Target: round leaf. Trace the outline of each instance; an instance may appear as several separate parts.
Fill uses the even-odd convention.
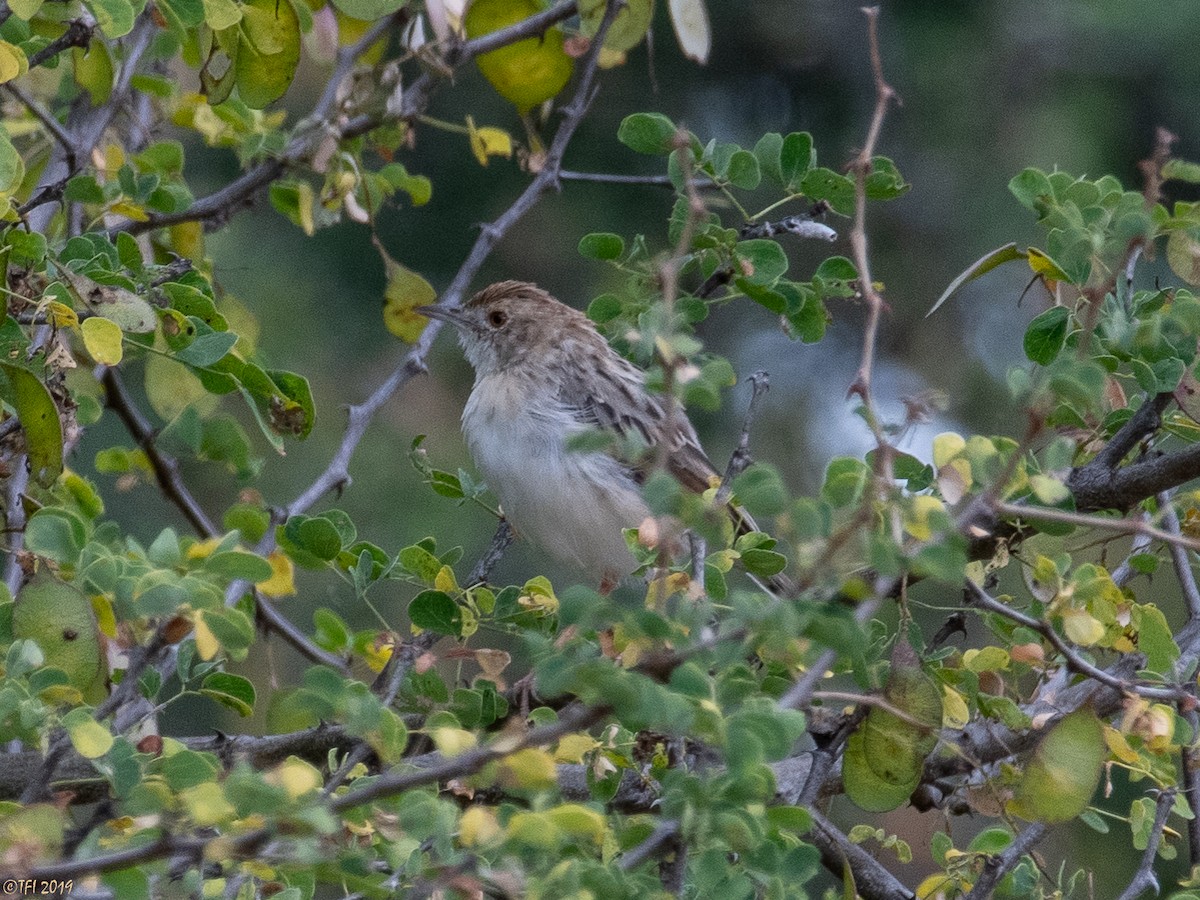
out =
[[[120,363],[123,353],[122,332],[115,322],[99,316],[92,316],[81,323],[80,328],[87,351],[97,363],[111,366]]]

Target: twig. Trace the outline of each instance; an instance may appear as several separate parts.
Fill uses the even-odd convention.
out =
[[[752,393],[743,422],[738,444],[730,458],[713,503],[720,506],[728,502],[732,489],[732,481],[751,464],[752,460],[749,451],[750,434],[760,400],[769,391],[770,383],[768,372],[758,370],[748,377],[752,387]]]
[[[9,533],[8,548],[4,579],[11,596],[16,595],[25,577],[25,573],[20,563],[19,552],[23,545],[23,531],[26,520],[23,497],[29,478],[27,455],[21,452],[9,462],[13,468],[7,484],[5,501],[6,517],[5,526]]]
[[[181,477],[179,463],[175,458],[163,453],[157,446],[155,429],[131,398],[118,371],[112,366],[105,370],[102,380],[106,393],[106,403],[116,414],[148,459],[163,493],[182,513],[192,527],[205,539],[219,534],[218,528],[201,506]]]
[[[1200,593],[1187,549],[1174,541],[1170,541],[1167,547],[1188,608],[1188,616],[1190,620],[1200,620]],[[1173,505],[1170,492],[1162,492],[1157,496],[1166,532],[1176,537],[1183,537],[1180,520]]]
[[[29,110],[32,115],[40,122],[62,147],[70,164],[73,166],[75,149],[71,136],[60,122],[35,98],[30,95],[21,87],[14,82],[9,81],[2,86],[16,99]]]
[[[74,47],[87,47],[93,34],[94,26],[76,18],[68,23],[67,28],[62,35],[52,41],[40,50],[30,55],[28,59],[28,69],[36,68],[65,50]]]
[[[869,262],[866,229],[866,179],[871,170],[875,148],[888,107],[897,94],[884,78],[878,38],[879,7],[863,7],[867,21],[870,61],[875,86],[876,102],[866,140],[860,152],[851,165],[855,176],[855,208],[854,223],[849,236],[855,265],[858,272],[860,289],[867,304],[867,320],[864,331],[861,361],[850,393],[859,395],[867,410],[869,423],[881,451],[887,444],[887,439],[875,414],[871,392],[873,367],[880,320],[886,305],[874,285]],[[890,453],[880,453],[886,460],[890,469]]]
[[[858,694],[850,692],[836,691],[813,691],[808,698],[810,702],[816,700],[845,703],[856,705],[876,707],[917,728],[927,732],[938,731],[941,727],[940,722],[935,724],[919,719],[906,711],[897,707],[882,696]]]
[[[587,172],[564,170],[560,172],[560,178],[565,181],[573,181],[608,184],[643,185],[672,188],[673,185],[668,175],[637,175],[613,173]]]
[[[1016,835],[1013,841],[1001,854],[989,856],[982,871],[965,900],[985,900],[990,897],[999,882],[1020,860],[1036,844],[1042,840],[1047,831],[1047,825],[1035,822]]]
[[[1130,561],[1135,555],[1145,552],[1153,542],[1153,538],[1149,535],[1140,533],[1135,535],[1126,558],[1111,573],[1112,580],[1119,587],[1123,587],[1131,581],[1137,573]],[[1149,513],[1144,510],[1138,515],[1141,521],[1148,523],[1150,519]]]
[[[1173,805],[1176,791],[1172,788],[1161,790],[1156,801],[1155,819],[1148,837],[1148,842],[1139,867],[1130,883],[1117,900],[1134,900],[1147,889],[1157,894],[1159,890],[1159,883],[1154,871],[1154,865],[1166,822]]]
[[[1192,866],[1200,864],[1200,749],[1195,744],[1196,736],[1200,734],[1200,715],[1193,704],[1181,705],[1181,714],[1187,722],[1194,740],[1182,746],[1182,768],[1185,798],[1193,816],[1188,822],[1188,837],[1189,857]]]
[[[1124,534],[1138,534],[1173,545],[1200,552],[1200,542],[1181,534],[1174,534],[1155,527],[1140,519],[1109,518],[1064,510],[998,501],[994,505],[995,512],[999,515],[1026,519],[1032,521],[1056,522],[1084,527],[1101,529]]]
[[[795,709],[808,705],[817,684],[837,659],[837,651],[827,650],[821,653],[808,669],[776,703],[779,709]],[[887,589],[877,590],[874,596],[858,604],[854,612],[854,618],[857,623],[861,624],[871,618],[879,608],[882,602],[881,598],[890,595],[894,580],[889,580]]]
[[[488,548],[475,564],[467,578],[467,584],[472,585],[485,583],[489,577],[492,570],[515,539],[515,535],[506,519],[501,519]]]
[[[1179,702],[1189,696],[1177,687],[1141,684],[1123,680],[1085,660],[1063,640],[1049,623],[1019,611],[993,598],[972,581],[968,580],[965,585],[974,605],[993,613],[1003,616],[1042,635],[1064,659],[1071,670],[1093,680],[1127,694],[1135,694],[1146,698]]]
[[[1153,434],[1161,425],[1161,415],[1174,397],[1170,392],[1163,392],[1145,400],[1134,413],[1118,430],[1102,449],[1081,469],[1089,471],[1104,470],[1111,471],[1117,468],[1126,455],[1144,438]]]

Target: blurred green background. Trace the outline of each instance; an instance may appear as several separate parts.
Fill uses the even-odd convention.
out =
[[[945,429],[1017,435],[1024,424],[1003,386],[1006,367],[1021,363],[1022,326],[1046,304],[1039,287],[1023,297],[1028,271],[1012,264],[975,283],[929,320],[924,314],[949,282],[981,254],[1009,241],[1039,243],[1032,217],[1007,193],[1007,181],[1026,166],[1117,177],[1140,189],[1137,161],[1149,155],[1156,124],[1179,134],[1178,155],[1200,159],[1200,68],[1195,62],[1196,6],[1183,2],[885,2],[879,29],[886,75],[904,102],[889,113],[877,151],[893,158],[913,188],[904,198],[869,209],[870,259],[892,307],[883,324],[875,391],[885,415],[903,419],[903,398],[941,390],[950,398],[944,413],[910,433],[901,448],[927,458],[930,436]],[[662,159],[639,156],[615,141],[619,120],[633,111],[660,111],[701,136],[751,146],[765,131],[811,131],[822,164],[840,169],[864,140],[874,101],[860,4],[827,0],[709,0],[715,44],[707,67],[683,59],[661,2],[654,22],[652,61],[645,45],[632,51],[626,66],[602,73],[600,95],[567,154],[567,169],[660,175]],[[407,352],[382,326],[383,268],[366,226],[345,223],[307,238],[262,201],[209,238],[216,280],[258,316],[260,355],[272,366],[295,369],[312,380],[319,418],[311,438],[280,458],[259,441],[266,463],[259,487],[272,505],[289,502],[325,467],[343,433],[344,405],[361,401]],[[763,309],[743,301],[714,313],[699,331],[709,348],[730,358],[741,378],[761,367],[772,375],[772,388],[752,439],[754,454],[779,466],[795,491],[814,490],[831,455],[866,452],[870,436],[844,397],[858,363],[862,310],[851,304],[831,307],[835,323],[819,346],[791,343]],[[424,487],[406,457],[414,436],[426,433],[429,458],[439,468],[471,467],[457,428],[471,373],[447,333],[429,358],[430,375],[413,380],[377,417],[350,467],[355,482],[334,503],[350,512],[362,536],[392,551],[428,535],[465,547],[464,569],[485,547],[495,524],[483,510],[437,497]],[[504,239],[474,287],[502,278],[533,279],[576,307],[617,284],[614,272],[577,254],[579,237],[594,230],[646,235],[652,247],[663,248],[672,195],[660,187],[565,183]],[[433,200],[419,209],[398,201],[381,216],[377,233],[390,253],[441,289],[448,284],[483,223],[506,209],[529,179],[513,160],[477,165],[463,136],[421,127],[413,150],[397,155],[409,171],[433,179]],[[437,93],[429,114],[459,124],[469,112],[477,122],[521,133],[515,114],[470,66]],[[338,581],[301,575],[301,594],[282,607],[306,627],[314,605],[329,605],[358,628],[374,622]],[[176,515],[152,487],[140,486],[109,507],[134,535],[147,539]],[[718,414],[694,414],[709,454],[722,466],[735,441],[749,389],[741,383]],[[1120,876],[1135,864],[1113,851],[1130,847],[1121,825],[1109,839],[1083,833],[1068,851],[1076,863]],[[220,514],[243,487],[216,465],[192,464],[185,473],[210,512]],[[192,143],[187,154],[196,190],[215,189],[236,174],[233,156]],[[830,252],[849,256],[847,220],[829,217],[842,238],[831,248],[784,237],[795,277],[804,278]],[[295,117],[309,110],[329,71],[309,64],[284,102]],[[516,583],[547,568],[537,552],[519,546],[506,556],[495,577]],[[123,438],[108,416],[76,452],[75,467],[88,470],[93,452]],[[891,816],[890,829],[926,834],[943,820],[908,812]],[[209,720],[180,705],[174,728],[203,729]],[[398,589],[382,601],[384,614],[400,622],[406,596]],[[1149,284],[1160,264],[1147,263],[1138,276]],[[283,665],[291,654],[279,645],[275,660]],[[929,855],[916,837],[917,860]]]

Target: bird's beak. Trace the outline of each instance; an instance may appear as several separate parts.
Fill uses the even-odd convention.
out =
[[[422,305],[414,308],[414,311],[429,318],[442,321],[458,327],[469,327],[469,320],[460,308],[435,305]]]

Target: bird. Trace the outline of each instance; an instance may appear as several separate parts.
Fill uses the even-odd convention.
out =
[[[657,464],[663,466],[686,489],[700,494],[720,484],[720,474],[701,447],[697,433],[684,412],[647,389],[644,372],[613,349],[587,316],[532,283],[508,279],[483,288],[463,305],[426,305],[416,311],[456,327],[461,347],[476,376],[462,415],[462,432],[475,463],[496,495],[513,530],[560,560],[597,579],[607,591],[639,565],[623,536],[623,529],[636,528],[651,515],[640,486]],[[614,439],[602,449],[574,442],[591,430]],[[739,533],[758,529],[748,514],[738,508],[733,517]]]

